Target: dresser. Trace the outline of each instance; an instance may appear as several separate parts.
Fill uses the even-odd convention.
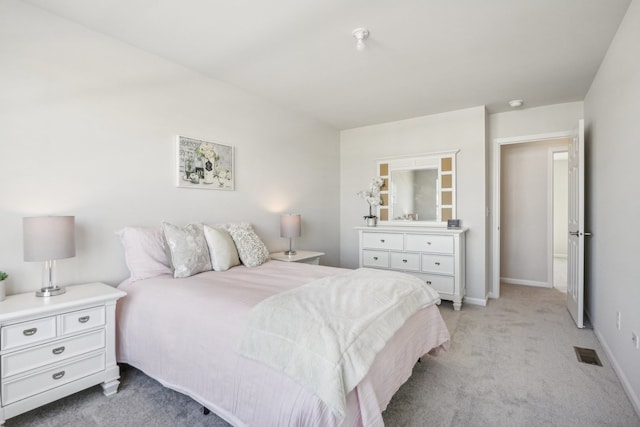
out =
[[[437,291],[442,299],[453,301],[454,310],[460,310],[465,293],[465,229],[430,228],[409,226],[405,227],[396,226],[392,227],[380,226],[378,227],[356,227],[359,234],[359,266],[363,267],[402,271],[413,275],[423,280]]]
[[[115,359],[115,313],[116,301],[126,293],[100,282],[66,287],[66,294],[50,297],[36,297],[34,292],[12,295],[0,303],[0,425],[9,418],[89,387],[100,383],[106,396],[116,394],[119,384],[119,369]]]

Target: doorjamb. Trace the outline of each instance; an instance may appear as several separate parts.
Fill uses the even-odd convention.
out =
[[[492,242],[493,252],[492,257],[493,261],[492,272],[492,283],[490,297],[495,298],[500,298],[500,228],[501,176],[501,150],[503,145],[507,145],[548,140],[554,139],[567,138],[573,136],[572,131],[563,131],[550,133],[529,135],[515,137],[495,138],[493,146],[494,161],[493,176],[493,214],[492,223],[493,227],[492,234]]]

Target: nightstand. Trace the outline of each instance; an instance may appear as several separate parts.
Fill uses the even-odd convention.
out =
[[[306,251],[298,250],[295,255],[287,255],[283,252],[271,253],[270,255],[273,260],[289,262],[297,262],[318,265],[320,257],[325,254],[322,252]]]
[[[32,292],[8,296],[0,305],[0,361],[1,365],[0,380],[0,424],[4,424],[5,420],[53,401],[100,383],[106,397],[116,393],[119,385],[119,369],[115,357],[115,309],[117,300],[127,293],[102,283],[92,283],[66,287],[66,294],[49,297],[38,297]]]

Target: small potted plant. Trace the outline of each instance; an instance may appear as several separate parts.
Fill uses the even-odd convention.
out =
[[[384,182],[381,177],[373,177],[369,189],[363,190],[358,192],[357,195],[361,197],[368,203],[369,207],[369,215],[363,216],[368,226],[376,226],[377,222],[377,217],[374,213],[373,208],[378,206],[381,204],[380,189]]]
[[[3,271],[0,271],[0,301],[4,300],[6,296],[6,282],[5,282],[8,277],[7,273]]]

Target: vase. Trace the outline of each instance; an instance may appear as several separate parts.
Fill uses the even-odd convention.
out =
[[[377,217],[375,216],[371,216],[369,217],[365,217],[366,223],[367,226],[371,227],[375,227],[377,224]]]
[[[0,283],[0,301],[3,301],[6,297],[6,280],[1,280]]]

